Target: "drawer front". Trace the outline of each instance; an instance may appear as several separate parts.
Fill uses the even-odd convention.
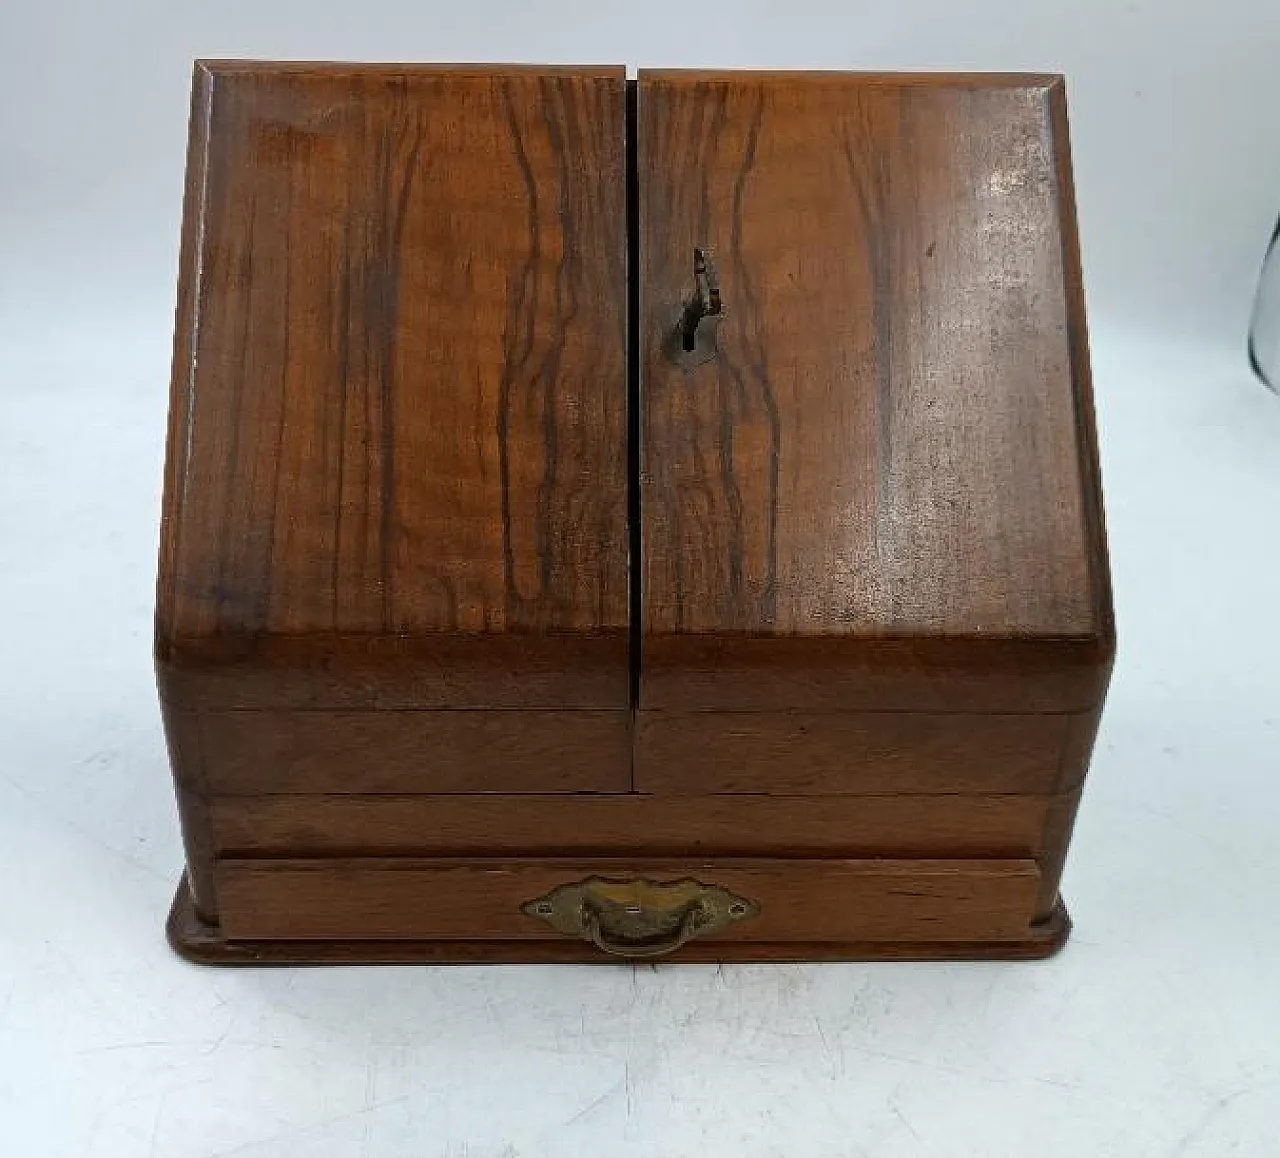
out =
[[[689,914],[690,890],[701,887],[741,913],[699,939],[709,942],[987,942],[1025,938],[1035,909],[1039,872],[1032,860],[795,860],[773,859],[674,860],[434,860],[410,859],[290,860],[230,859],[219,863],[216,874],[222,933],[229,940],[465,940],[540,941],[578,938],[533,911],[538,904],[559,905],[566,886],[582,885],[608,893],[637,883],[652,896],[672,895],[671,908],[657,915],[682,929]],[[625,951],[630,934],[626,926],[602,932]],[[635,905],[637,921],[650,917],[647,901]]]
[[[811,713],[784,712],[640,712],[636,721],[635,788],[656,794],[755,793],[830,795],[876,793],[1053,793],[1080,786],[1087,758],[1073,758],[1073,737],[1083,729],[1091,740],[1094,715],[889,712]]]

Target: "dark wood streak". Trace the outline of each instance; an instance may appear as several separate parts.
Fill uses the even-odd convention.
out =
[[[405,218],[418,172],[417,163],[422,141],[420,125],[414,128],[398,191],[394,190],[398,151],[408,130],[402,125],[382,127],[378,147],[378,203],[385,208],[379,215],[376,239],[367,276],[369,330],[377,360],[380,483],[379,492],[379,533],[380,585],[383,631],[395,630],[395,573],[391,561],[396,543],[396,337],[399,314],[402,246]]]
[[[743,217],[747,184],[755,165],[757,149],[764,118],[764,97],[762,92],[751,115],[743,157],[733,185],[731,246],[747,323],[742,330],[743,351],[755,376],[768,427],[767,488],[765,499],[767,536],[765,551],[765,578],[757,614],[760,622],[771,624],[776,617],[778,492],[782,427],[777,399],[771,384],[765,347],[760,336],[763,327],[758,297],[748,262],[743,251],[744,228]],[[743,374],[726,358],[745,404],[746,391]],[[741,498],[737,496],[737,537],[740,543],[743,536]],[[731,454],[726,453],[726,460],[731,462]]]
[[[715,615],[732,630],[773,615],[776,600],[779,410],[761,334],[764,328],[754,279],[744,255],[743,207],[754,166],[766,107],[757,93],[742,102],[723,85],[692,83],[687,98],[676,100],[654,91],[641,111],[642,158],[680,156],[678,166],[646,161],[642,174],[643,248],[647,255],[648,302],[645,418],[653,451],[646,455],[645,485],[654,506],[646,521],[664,526],[644,566],[666,568],[672,591],[670,611],[677,634],[693,628],[700,610],[690,600],[714,599]],[[726,301],[719,355],[714,362],[682,370],[668,365],[661,348],[692,285],[693,246],[709,246],[718,256]],[[765,490],[764,535],[757,534],[759,490]],[[761,442],[767,447],[761,459],[755,457]]]
[[[350,342],[352,217],[349,211],[343,217],[342,242],[336,291],[337,297],[335,326],[337,336],[338,430],[336,460],[336,498],[333,514],[334,524],[330,572],[332,629],[337,630],[340,620],[339,595],[342,570],[342,557],[344,502],[347,460],[347,445],[348,403],[351,390],[350,375]],[[350,181],[347,185],[349,197]]]
[[[281,463],[284,449],[286,416],[282,400],[286,397],[290,360],[290,327],[285,326],[280,334],[281,352],[279,374],[279,394],[282,401],[274,431],[274,451],[271,464],[270,500],[270,520],[273,528],[277,522],[280,505],[280,489]],[[290,312],[291,290],[291,239],[286,232],[282,255],[283,275],[283,311],[287,317]],[[265,630],[270,620],[271,584],[265,581],[259,588],[256,622],[259,630]],[[271,575],[276,536],[269,533],[265,538],[263,566],[264,575]],[[285,197],[286,215],[291,211],[294,184],[292,173],[285,183]]]
[[[175,362],[174,445],[192,448],[186,470],[169,484],[158,616],[165,663],[281,663],[287,680],[331,695],[333,672],[309,671],[297,657],[348,648],[371,663],[385,662],[403,697],[490,707],[624,708],[628,700],[625,345],[624,74],[619,70],[350,69],[221,63],[201,66],[213,89],[207,142],[196,144],[204,229],[199,256],[188,247],[183,270],[203,308],[196,349]]]
[[[532,352],[541,264],[541,217],[538,185],[531,167],[510,84],[505,83],[500,86],[503,107],[514,153],[527,201],[528,250],[525,262],[511,275],[509,292],[510,304],[503,336],[504,358],[499,397],[497,430],[500,470],[504,572],[508,615],[519,618],[522,599],[516,580],[511,504],[511,450],[512,412],[515,387]]]
[[[541,584],[539,594],[553,600],[557,585],[558,556],[566,546],[559,533],[557,503],[563,499],[558,474],[560,466],[560,437],[559,392],[561,366],[568,329],[578,314],[576,256],[568,246],[562,246],[553,281],[553,324],[547,350],[534,375],[542,400],[544,463],[537,499],[536,536]],[[540,86],[542,116],[558,171],[556,212],[562,236],[574,235],[575,225],[566,166],[565,136],[569,128],[559,122],[565,114],[558,104],[554,87],[544,82]]]
[[[239,263],[239,278],[243,303],[242,307],[241,341],[238,357],[238,366],[231,387],[230,405],[237,413],[242,409],[249,366],[249,355],[253,347],[250,340],[252,317],[252,310],[247,298],[247,287],[253,284],[256,201],[251,194],[244,241]],[[230,605],[231,593],[229,570],[232,561],[225,550],[218,554],[218,578],[213,594],[216,601],[219,621],[236,610]],[[229,444],[226,456],[226,473],[234,476],[240,468],[239,447],[241,424],[231,424],[228,434]],[[223,518],[225,526],[233,526],[235,516],[235,496],[231,488],[226,488],[223,509]]]
[[[641,713],[868,707],[979,701],[988,708],[1090,706],[1099,703],[1112,648],[1103,528],[1096,497],[1078,265],[1059,243],[1071,226],[1069,177],[1053,177],[1064,161],[1051,78],[716,73],[642,70],[640,80],[644,422]],[[717,362],[688,372],[671,364],[660,345],[670,313],[687,289],[690,246],[719,243],[725,303]],[[727,110],[714,151],[698,140],[721,101]],[[992,682],[978,695],[969,692],[980,672]]]
[[[895,308],[892,252],[892,198],[886,153],[877,147],[874,124],[864,102],[884,100],[879,94],[863,94],[840,124],[840,143],[862,223],[862,242],[870,269],[872,297],[865,305],[872,314],[874,336],[875,426],[877,438],[877,538],[882,514],[887,511],[893,473],[892,406],[894,374]],[[908,141],[899,135],[899,147],[906,147]],[[892,602],[892,589],[887,594]]]
[[[641,72],[641,149],[679,160],[642,169],[644,203],[662,208],[644,220],[647,379],[640,699],[634,725],[633,788],[642,800],[795,796],[867,806],[868,793],[932,792],[931,817],[979,793],[1052,794],[1055,802],[1038,820],[1036,919],[1062,915],[1057,891],[1079,789],[1087,770],[1112,651],[1108,587],[1088,559],[1106,559],[1095,476],[1078,264],[1058,236],[1074,237],[1062,128],[1045,115],[1043,78],[948,79]],[[726,306],[718,365],[683,373],[662,356],[653,334],[684,281],[689,222],[710,236],[729,225],[721,272]],[[713,151],[692,150],[715,98],[731,109]],[[694,530],[692,495],[707,487],[711,518]],[[902,882],[894,898],[924,897],[916,882]]]
[[[713,437],[709,439],[701,401],[707,390],[707,378],[714,368],[687,372],[671,380],[673,407],[664,414],[662,436],[678,444],[677,461],[682,465],[687,456],[692,468],[679,474],[665,512],[681,542],[696,544],[698,572],[719,565],[716,556],[718,491],[714,471],[707,458],[715,456]],[[694,182],[689,200],[697,202],[693,245],[713,245],[718,236],[712,216],[709,176],[715,169],[726,116],[725,96],[701,85],[691,111],[695,118],[687,128],[689,144],[683,170]],[[687,226],[682,184],[672,181],[666,216],[671,227]],[[685,560],[683,552],[675,559],[677,600],[675,617],[679,626],[684,622]],[[672,296],[677,301],[692,288],[692,245],[684,253],[683,286],[676,286]],[[728,412],[723,403],[723,386],[717,377],[716,394],[721,414]],[[742,554],[731,546],[728,552],[730,567]],[[677,117],[668,117],[674,132],[683,128]],[[678,255],[675,275],[681,274]],[[663,319],[667,327],[674,319]]]
[[[717,396],[719,415],[718,453],[720,480],[727,515],[728,613],[732,619],[743,595],[744,547],[742,530],[743,508],[742,496],[734,472],[734,437],[736,422],[747,410],[747,392],[743,374],[727,355],[722,355],[723,366],[728,370],[728,382],[723,374],[717,374]],[[739,170],[735,184],[734,207],[730,237],[730,248],[736,267],[740,265],[741,241],[741,218],[737,211],[740,200],[739,189],[750,166],[754,144],[749,136],[747,157]],[[709,164],[702,169],[703,229],[710,232],[710,173],[714,167]],[[713,148],[721,140],[726,114],[726,93],[720,91],[712,133]],[[741,293],[748,310],[745,277],[738,277]],[[751,134],[759,127],[753,122]]]

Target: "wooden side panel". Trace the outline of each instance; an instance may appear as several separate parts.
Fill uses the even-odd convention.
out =
[[[544,923],[519,911],[522,904],[560,885],[596,875],[674,881],[690,877],[725,888],[760,905],[761,914],[710,939],[729,941],[996,941],[1027,936],[1038,886],[1038,872],[1033,861],[856,861],[719,860],[715,861],[378,861],[227,860],[218,866],[221,929],[228,939],[550,940],[558,937]]]
[[[1040,855],[1048,821],[1065,798],[1012,795],[895,795],[823,798],[748,795],[697,797],[579,795],[507,797],[476,795],[440,797],[414,796],[289,795],[222,797],[210,802],[215,843],[219,855],[233,858],[263,854],[301,857],[414,855],[427,856],[641,855],[679,857],[724,856],[969,856],[1034,858]]]
[[[1040,887],[1036,908],[1036,920],[1046,919],[1061,903],[1059,888],[1082,795],[1080,791],[1051,798],[1045,819],[1045,825],[1040,841],[1041,852],[1037,858],[1041,874]]]
[[[225,664],[278,668],[298,698],[314,674],[313,700],[352,692],[329,668],[306,663],[306,649],[369,648],[383,689],[443,667],[425,689],[460,706],[626,708],[628,600],[624,74],[623,69],[471,69],[213,63],[197,66],[157,618],[160,676]],[[526,684],[491,653],[490,640],[513,637],[539,652],[539,677]],[[575,679],[582,649],[593,673],[606,666],[613,678]]]
[[[1061,83],[1050,77],[926,77],[643,72],[639,99],[644,677],[640,707],[720,707],[744,709],[815,706],[770,673],[773,646],[803,673],[828,672],[831,698],[866,698],[867,648],[933,642],[964,669],[971,647],[991,658],[989,644],[1026,642],[1068,667],[1081,646],[1096,670],[1108,664],[1112,632],[1103,529],[1096,497],[1078,267],[1064,256],[1063,230],[1072,194],[1062,156]],[[697,367],[672,362],[669,337],[693,286],[693,247],[715,251],[724,306],[716,356]],[[1055,697],[1053,660],[1004,685],[1014,700]],[[718,652],[712,680],[703,676],[709,640]],[[1092,700],[1049,703],[1050,708],[1090,707]]]
[[[199,727],[209,789],[218,794],[303,793],[431,793],[626,792],[630,786],[630,719],[627,711],[470,711],[292,712],[202,712]]]
[[[1077,786],[1059,783],[1064,751],[1074,716],[880,712],[816,714],[796,713],[700,713],[642,712],[636,720],[634,781],[639,792],[681,794],[753,792],[801,795],[827,795],[877,793],[1051,793]],[[1082,778],[1083,767],[1071,769]]]
[[[162,718],[168,754],[174,778],[176,801],[181,828],[189,891],[195,911],[204,918],[211,918],[217,911],[214,878],[215,838],[213,832],[212,803],[208,795],[197,716],[162,704]]]

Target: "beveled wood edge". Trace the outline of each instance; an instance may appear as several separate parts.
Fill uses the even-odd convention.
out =
[[[804,636],[653,630],[646,606],[640,626],[640,662],[645,675],[637,704],[639,711],[766,711],[823,712],[901,711],[1043,715],[1094,711],[1104,702],[1114,659],[1114,632],[1105,624],[1085,636],[868,634],[847,630]],[[864,684],[891,681],[895,690],[877,692],[864,702]],[[785,692],[797,680],[807,688],[803,703]],[[704,687],[711,671],[717,672],[718,695]],[[956,688],[968,684],[967,695],[957,702]]]
[[[201,288],[201,255],[205,242],[213,92],[213,74],[196,62],[192,75],[171,360],[153,624],[153,657],[157,665],[172,634],[176,608],[176,573],[188,463],[190,422],[193,405],[195,342],[199,324]]]
[[[215,58],[195,58],[194,69],[209,76],[259,74],[300,74],[338,78],[367,75],[428,77],[438,75],[450,78],[490,79],[507,76],[550,77],[609,80],[626,80],[626,65],[574,65],[519,62],[412,62],[313,60],[270,60],[247,58]]]
[[[1114,604],[1100,464],[1089,336],[1071,146],[1068,104],[1065,79],[1061,78],[1046,92],[1053,147],[1052,163],[1058,212],[1062,270],[1067,316],[1069,356],[1076,414],[1076,431],[1082,463],[1080,482],[1084,514],[1090,537],[1088,558],[1095,616],[1107,657],[1102,689],[1105,696],[1116,648]]]
[[[638,68],[636,77],[642,86],[645,82],[686,83],[741,83],[745,81],[784,81],[788,83],[838,83],[852,81],[871,85],[970,88],[992,87],[1007,88],[1048,89],[1065,84],[1064,74],[1053,72],[1000,72],[929,70],[877,71],[806,69],[728,69],[664,68]]]
[[[184,874],[178,886],[165,928],[170,947],[183,959],[199,965],[272,966],[391,964],[479,965],[484,964],[630,964],[604,954],[588,944],[565,938],[545,941],[283,941],[230,942],[195,913]],[[714,945],[693,943],[662,959],[662,963],[786,963],[886,961],[1035,960],[1051,957],[1064,947],[1072,924],[1060,898],[1049,918],[1030,927],[1026,938],[1006,941],[917,943],[897,942],[772,943],[728,942]]]

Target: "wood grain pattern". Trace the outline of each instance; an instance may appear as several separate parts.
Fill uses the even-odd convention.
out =
[[[1114,641],[1062,83],[1049,77],[642,73],[636,126],[627,127],[622,70],[204,63],[194,86],[157,607],[157,664],[189,867],[169,924],[175,947],[195,959],[229,961],[606,960],[518,913],[521,901],[583,875],[700,876],[763,902],[764,915],[672,960],[1046,956],[1069,929],[1057,888],[1110,670]],[[694,369],[673,365],[664,348],[691,288],[694,245],[715,250],[726,308],[715,359]],[[640,407],[628,411],[627,361],[638,358]],[[628,475],[628,421],[642,440]]]
[[[216,844],[211,821],[213,811],[204,776],[199,731],[194,715],[166,710],[161,713],[165,737],[175,781],[176,802],[181,829],[187,877],[193,906],[204,919],[215,919],[217,911],[213,871]]]
[[[196,964],[227,966],[402,964],[466,964],[569,963],[632,968],[580,941],[515,941],[460,939],[437,941],[353,940],[228,940],[217,926],[202,920],[194,910],[184,881],[178,887],[166,925],[167,938],[176,953]],[[1051,956],[1063,948],[1072,924],[1060,902],[1047,919],[1032,924],[1023,937],[996,941],[942,941],[776,942],[748,941],[701,943],[694,941],[663,960],[664,964],[834,961],[1033,960]]]
[[[1099,699],[1113,636],[1076,265],[1069,171],[1063,165],[1061,83],[1049,77],[962,78],[641,72],[639,106],[642,317],[643,707],[699,707],[708,681],[684,680],[711,639],[718,654],[715,699],[734,708],[807,707],[773,681],[755,682],[771,641],[792,651],[815,644],[812,666],[826,666],[840,690],[860,685],[839,672],[865,669],[864,650],[882,640],[931,641],[923,682],[972,656],[998,662],[1001,644],[1033,640],[1043,653],[1087,651]],[[672,364],[663,347],[691,282],[692,247],[708,244],[718,256],[725,307],[716,359],[693,370]],[[1055,675],[1033,693],[1049,699]]]
[[[634,784],[637,790],[656,794],[762,792],[801,795],[859,794],[896,791],[906,793],[1054,793],[1080,786],[1085,764],[1062,765],[1073,716],[1044,714],[1014,715],[905,712],[844,713],[748,712],[689,713],[642,712],[636,720]]]
[[[198,724],[208,792],[247,795],[284,792],[359,793],[432,793],[627,792],[631,785],[630,717],[627,709],[559,712],[541,710],[232,712],[200,713]]]
[[[976,713],[1071,712],[1099,711],[1110,677],[1115,646],[1103,641],[911,638],[864,640],[855,645],[836,637],[717,636],[712,634],[659,636],[646,634],[643,640],[642,710],[692,713],[724,711],[963,711]]]
[[[1035,920],[1046,919],[1061,902],[1059,890],[1082,793],[1078,790],[1050,798],[1040,842],[1041,851],[1037,859],[1040,870],[1040,889],[1036,905]]]
[[[628,704],[625,331],[624,71],[202,64],[196,72],[157,616],[157,649],[163,681],[176,668],[277,666],[305,687],[313,653],[341,643],[372,660],[383,688],[420,678],[420,669],[448,664],[452,706],[616,707]],[[504,665],[512,635],[536,641],[543,677],[526,684]],[[579,652],[596,678],[580,678]]]
[[[388,860],[226,860],[219,864],[217,875],[221,929],[228,939],[317,939],[356,938],[402,940],[493,938],[499,940],[546,940],[558,937],[542,922],[520,912],[521,904],[559,885],[592,876],[676,881],[689,877],[720,886],[760,904],[760,915],[707,938],[716,941],[997,941],[1027,936],[1038,885],[1035,862],[1019,860],[909,861],[881,860],[807,861],[718,859],[714,861],[600,860],[431,861],[406,859]]]
[[[215,852],[221,856],[532,856],[809,856],[1041,857],[1051,817],[1074,805],[1079,793],[1062,796],[1002,795],[879,795],[827,798],[750,795],[695,797],[627,795],[426,796],[278,795],[213,798],[209,803]]]

